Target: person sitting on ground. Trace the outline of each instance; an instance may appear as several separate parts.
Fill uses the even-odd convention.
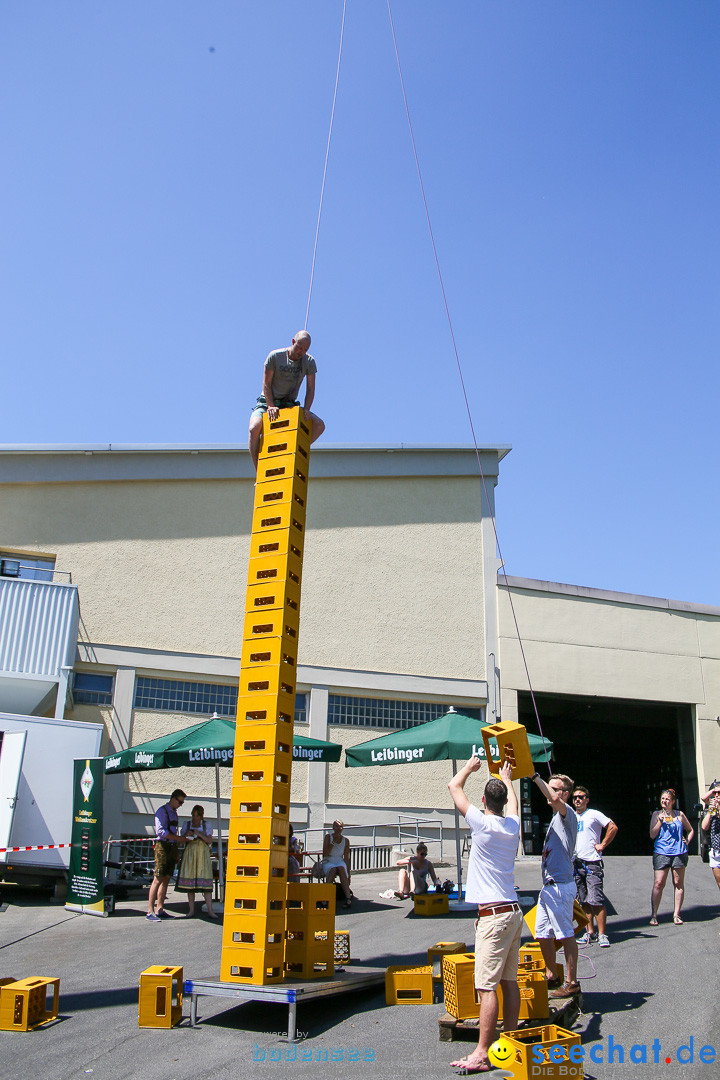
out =
[[[177,880],[176,891],[188,892],[189,919],[195,916],[195,891],[203,894],[208,918],[216,920],[218,916],[213,912],[212,898],[213,875],[210,849],[212,842],[213,830],[211,824],[204,819],[204,808],[198,804],[192,808],[191,819],[183,825],[181,836],[185,837],[185,848]]]
[[[336,819],[333,823],[332,833],[326,834],[323,844],[322,870],[326,883],[331,883],[337,877],[345,897],[345,907],[350,908],[352,901],[352,893],[350,887],[350,844],[348,839],[343,836],[344,823]]]
[[[432,863],[427,857],[427,846],[422,843],[417,846],[415,855],[397,861],[397,865],[403,868],[399,872],[398,890],[394,894],[399,899],[405,899],[428,891],[427,877],[429,876],[438,891],[441,887]]]

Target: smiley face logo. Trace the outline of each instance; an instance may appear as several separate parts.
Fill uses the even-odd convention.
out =
[[[513,1048],[511,1044],[503,1038],[499,1038],[489,1048],[488,1055],[491,1063],[495,1066],[501,1068],[507,1066],[513,1054]]]

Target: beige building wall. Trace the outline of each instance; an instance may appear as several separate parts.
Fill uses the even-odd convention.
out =
[[[720,624],[720,609],[659,599],[511,577],[510,589],[534,692],[589,696],[690,705],[694,716],[699,787],[720,775]],[[528,682],[511,612],[507,588],[499,581],[498,594],[502,676],[502,715],[505,720],[517,719],[517,691],[528,691]]]
[[[0,546],[56,556],[56,569],[69,572],[80,594],[81,623],[77,670],[116,673],[116,701],[111,709],[77,704],[69,715],[105,724],[104,752],[142,742],[200,721],[196,715],[133,708],[133,688],[136,675],[236,685],[239,671],[254,484],[246,451],[233,448],[89,449],[0,455],[0,497],[3,512]],[[304,559],[299,673],[304,691],[320,688],[307,734],[343,743],[365,741],[387,731],[370,727],[327,726],[327,693],[486,706],[488,653],[497,654],[496,606],[484,601],[495,589],[494,492],[503,447],[481,451],[486,484],[479,479],[475,452],[464,448],[313,449]],[[373,821],[398,807],[398,789],[406,783],[396,769],[346,770],[341,762],[327,767],[294,763],[291,796],[294,822],[318,827],[344,808],[346,821]],[[138,835],[150,824],[152,814],[173,787],[181,786],[191,800],[215,805],[215,769],[187,769],[133,774],[113,779],[113,800],[122,802],[122,813],[113,815],[112,831]],[[403,808],[450,819],[452,809],[447,790],[451,764],[427,765],[403,794]],[[232,769],[220,768],[221,795],[227,811]]]

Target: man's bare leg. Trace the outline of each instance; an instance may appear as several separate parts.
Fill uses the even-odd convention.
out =
[[[488,1051],[490,1046],[495,1040],[499,1008],[497,995],[495,990],[477,990],[481,998],[479,1016],[479,1035],[477,1049],[464,1058],[451,1062],[451,1066],[460,1067],[477,1068],[484,1065],[489,1065]],[[503,982],[503,994],[506,986]],[[518,992],[518,1009],[519,1007],[519,990]]]
[[[251,456],[255,470],[257,473],[260,445],[262,430],[262,417],[257,417],[253,416],[250,421],[249,430],[249,438],[248,443]]]

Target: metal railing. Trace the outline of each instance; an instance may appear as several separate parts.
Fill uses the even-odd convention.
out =
[[[393,866],[392,851],[396,848],[415,850],[418,844],[425,843],[433,857],[441,861],[443,857],[443,823],[434,818],[421,818],[399,815],[395,818],[362,825],[345,825],[343,831],[350,841],[350,870],[381,869]],[[310,853],[319,853],[324,835],[328,832],[330,827],[319,830],[296,831],[296,836],[302,840],[305,850]],[[353,834],[357,835],[357,840],[353,840]]]

